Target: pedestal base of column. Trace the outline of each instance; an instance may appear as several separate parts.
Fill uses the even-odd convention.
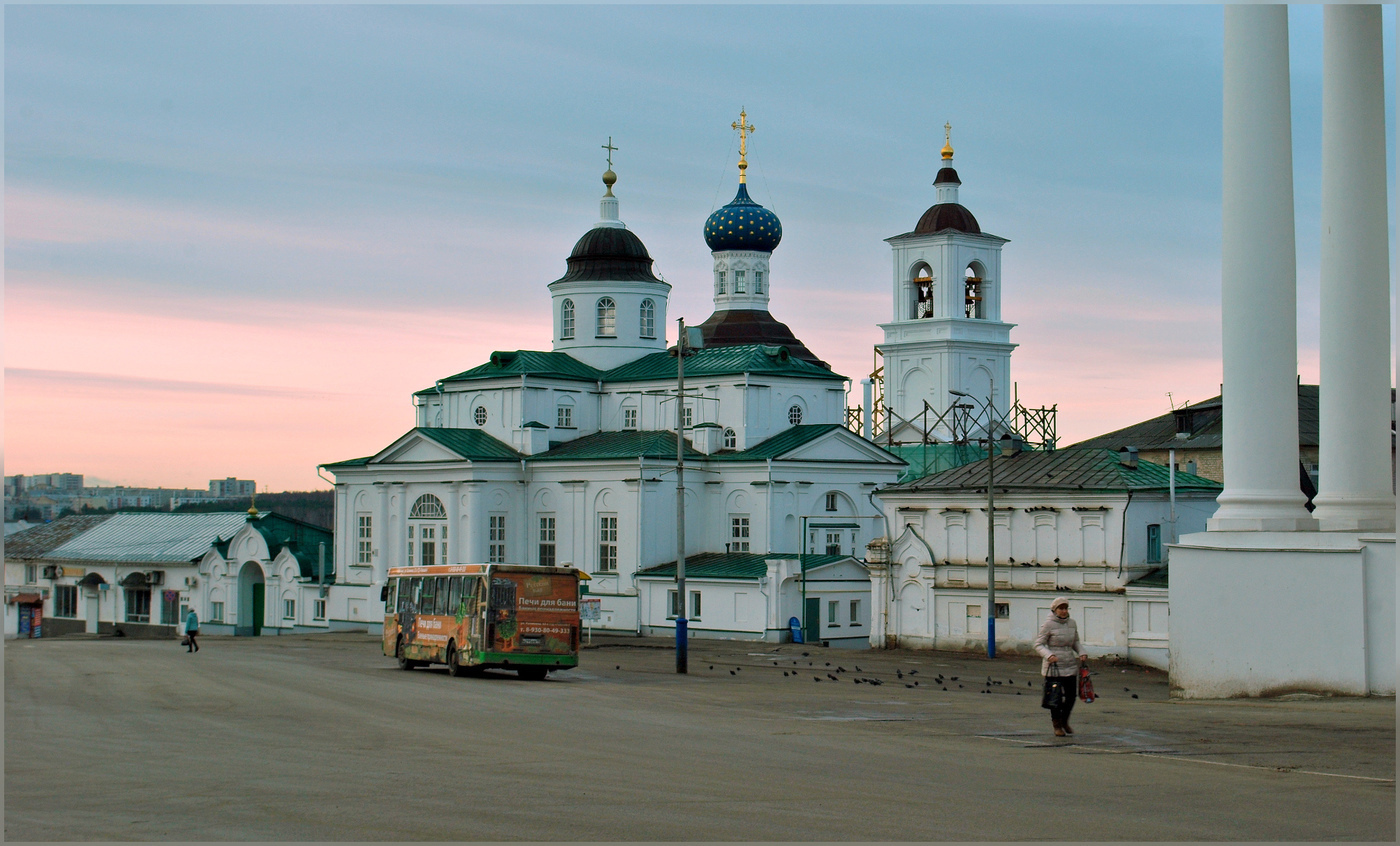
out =
[[[1317,521],[1305,509],[1306,497],[1299,491],[1227,491],[1217,498],[1220,507],[1214,516],[1207,520],[1207,532],[1239,531],[1246,532],[1297,532],[1314,531],[1318,528]]]
[[[1387,494],[1376,496],[1353,496],[1320,494],[1314,499],[1315,509],[1313,516],[1318,522],[1320,531],[1370,531],[1393,532],[1396,528],[1396,505],[1394,497]]]

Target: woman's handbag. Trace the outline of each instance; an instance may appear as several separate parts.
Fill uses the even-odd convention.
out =
[[[190,640],[188,636],[184,636],[180,641],[180,645],[185,646],[190,646]]]
[[[1092,703],[1096,698],[1090,678],[1090,673],[1087,663],[1081,663],[1079,673],[1079,695],[1082,701],[1086,703]]]
[[[1066,692],[1063,684],[1058,677],[1047,676],[1045,679],[1042,700],[1042,708],[1054,710],[1063,709],[1065,702]]]

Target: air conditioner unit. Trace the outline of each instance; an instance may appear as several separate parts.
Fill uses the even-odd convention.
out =
[[[185,586],[188,588],[193,588],[198,586],[198,581],[197,577],[191,577],[187,576],[184,580]]]
[[[149,584],[153,586],[159,586],[164,584],[165,571],[157,570],[150,571],[146,574]]]
[[[56,579],[61,576],[61,569],[55,565],[45,565],[43,569],[43,578]]]

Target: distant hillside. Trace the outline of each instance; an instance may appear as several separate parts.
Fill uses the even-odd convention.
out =
[[[269,493],[257,493],[256,506],[259,511],[271,511],[329,530],[333,530],[334,516],[334,492],[330,490],[316,491]],[[218,503],[191,504],[176,508],[176,512],[208,512],[229,510],[234,504],[231,500]],[[247,507],[247,502],[240,502],[243,508]]]

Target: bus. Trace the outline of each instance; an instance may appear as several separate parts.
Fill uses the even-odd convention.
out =
[[[497,564],[462,564],[391,568],[380,596],[385,603],[383,654],[396,658],[401,669],[444,663],[455,678],[493,667],[514,670],[521,679],[542,680],[549,672],[575,667],[578,663],[580,622],[579,601],[580,572],[572,568]]]

